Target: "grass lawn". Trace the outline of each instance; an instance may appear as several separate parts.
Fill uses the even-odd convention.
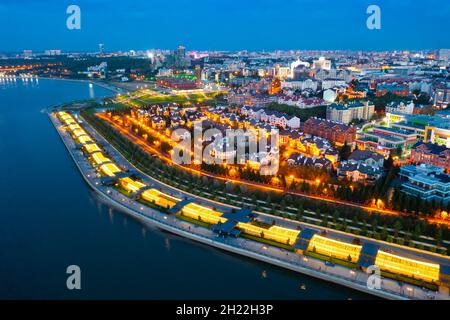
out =
[[[204,94],[197,93],[191,94],[169,95],[146,95],[139,98],[134,99],[131,101],[139,105],[148,104],[170,103],[173,102],[195,102],[198,100],[206,101],[204,100],[211,100],[215,97],[216,93],[208,93]]]
[[[263,243],[271,246],[275,246],[286,250],[293,251],[294,251],[293,247],[289,245],[281,243],[267,239],[242,233],[241,232],[240,237],[242,237],[251,240]]]
[[[356,263],[343,260],[335,258],[332,258],[328,256],[317,253],[316,253],[309,251],[307,252],[306,252],[303,254],[310,256],[310,257],[326,261],[352,269],[356,269],[357,266]]]
[[[201,221],[191,218],[181,214],[178,214],[175,216],[181,220],[197,225],[206,228],[210,229],[211,224]]]
[[[130,107],[123,103],[112,103],[104,106],[105,109],[117,110],[121,110],[130,109],[128,108]]]

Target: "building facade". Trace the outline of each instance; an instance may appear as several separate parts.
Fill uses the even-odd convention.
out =
[[[333,103],[327,107],[326,116],[327,120],[345,124],[349,124],[352,120],[369,120],[373,117],[375,109],[374,104],[368,101],[362,102],[357,102],[346,104],[339,104]]]
[[[411,162],[415,164],[426,164],[435,166],[443,168],[446,172],[450,172],[450,149],[444,146],[440,146],[435,144],[430,143],[418,142],[411,151]]]
[[[437,203],[447,204],[450,200],[450,175],[444,173],[444,169],[442,168],[426,164],[422,164],[418,166],[411,165],[400,167],[400,177],[404,180],[401,191],[410,196],[417,197],[429,202],[434,201]]]
[[[309,118],[304,124],[303,129],[304,133],[310,134],[324,138],[339,145],[348,144],[353,144],[356,138],[356,128],[352,126],[345,125],[327,120],[316,118]]]

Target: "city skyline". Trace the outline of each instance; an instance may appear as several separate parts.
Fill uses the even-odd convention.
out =
[[[281,3],[269,0],[256,2],[252,1],[237,5],[229,1],[212,2],[204,0],[187,6],[178,0],[167,3],[146,2],[141,0],[130,3],[103,0],[54,3],[50,1],[26,1],[28,10],[23,10],[23,2],[19,5],[8,0],[0,4],[0,28],[6,31],[0,52],[19,52],[26,49],[41,51],[54,48],[74,52],[96,51],[99,43],[105,43],[105,51],[143,50],[153,48],[172,49],[182,42],[186,47],[198,50],[235,51],[314,50],[386,51],[397,50],[429,50],[450,47],[447,35],[450,28],[445,22],[445,14],[450,10],[450,4],[440,0],[434,0],[419,4],[412,0],[394,1],[351,1],[334,3],[329,1],[288,1]],[[66,26],[67,15],[66,10],[70,4],[77,4],[81,10],[81,30],[69,30]],[[365,24],[369,14],[365,13],[370,4],[377,4],[381,10],[381,30],[369,30]]]

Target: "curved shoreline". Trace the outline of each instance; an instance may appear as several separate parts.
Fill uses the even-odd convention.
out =
[[[32,79],[47,80],[52,80],[63,81],[79,83],[91,83],[105,89],[115,93],[119,93],[123,92],[121,88],[115,86],[108,83],[104,83],[96,80],[80,79],[61,78],[45,77],[38,76],[38,77]]]
[[[144,222],[149,223],[165,231],[205,244],[230,252],[241,255],[296,272],[298,272],[316,278],[366,293],[372,295],[387,299],[396,300],[408,300],[408,298],[400,295],[382,290],[378,290],[370,289],[366,286],[320,271],[297,265],[258,253],[233,246],[207,238],[167,224],[142,214],[128,207],[109,196],[102,191],[88,179],[84,171],[75,157],[72,150],[69,146],[59,130],[50,113],[48,113],[49,118],[57,131],[66,148],[71,156],[82,176],[90,188],[94,190],[101,198],[114,207]],[[163,214],[154,209],[149,210],[157,214]]]

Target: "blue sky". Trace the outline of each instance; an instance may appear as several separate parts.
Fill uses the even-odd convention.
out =
[[[105,50],[119,50],[161,48],[171,49],[182,43],[189,49],[241,50],[310,49],[390,50],[397,49],[429,49],[450,47],[450,0],[250,0],[130,0],[126,1],[112,0],[0,0],[0,51],[43,50],[56,47],[65,51],[95,51],[98,43],[105,43]],[[77,4],[81,9],[81,30],[67,30],[66,25],[66,8],[71,4]],[[366,9],[371,3],[381,7],[381,30],[369,30],[366,26]]]

